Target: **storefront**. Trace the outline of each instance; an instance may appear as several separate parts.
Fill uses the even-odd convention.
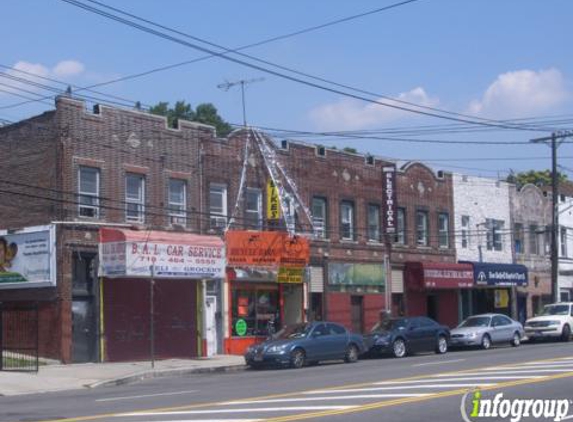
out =
[[[223,279],[225,265],[224,244],[218,237],[169,232],[102,229],[100,231],[100,307],[102,311],[100,322],[102,360],[113,361],[146,360],[152,358],[190,358],[214,353],[216,346],[216,315],[208,311],[213,305],[206,295],[206,284],[210,281],[219,282]]]
[[[305,282],[307,265],[309,260],[309,242],[304,238],[277,231],[262,232],[246,231],[229,231],[226,236],[227,254],[228,264],[226,286],[228,308],[226,322],[225,354],[242,354],[248,346],[265,339],[285,325],[306,321],[308,289]]]
[[[486,313],[501,313],[510,316],[516,316],[521,312],[526,311],[518,309],[517,295],[515,287],[526,287],[528,284],[528,271],[525,265],[478,262],[466,262],[473,266],[474,284],[474,288],[463,301],[468,310],[463,313],[470,315]]]
[[[425,315],[447,326],[455,327],[461,319],[460,304],[460,299],[466,291],[471,290],[474,285],[474,279],[473,268],[471,264],[463,264],[432,262],[407,262],[405,266],[404,277],[406,288],[406,313],[411,316]]]

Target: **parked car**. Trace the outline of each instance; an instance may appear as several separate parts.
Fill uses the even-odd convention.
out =
[[[546,338],[560,339],[563,341],[569,341],[571,338],[571,334],[573,326],[573,302],[563,302],[554,304],[546,305],[540,315],[533,318],[528,319],[525,324],[525,334],[530,341]]]
[[[390,354],[400,359],[410,353],[426,351],[433,351],[442,354],[447,352],[450,335],[449,328],[427,317],[405,317],[403,318],[391,318],[377,323],[372,329],[370,334],[365,336],[365,343],[369,353],[373,355]]]
[[[248,348],[245,354],[245,362],[252,367],[272,365],[290,366],[294,368],[300,368],[309,363],[317,363],[321,361],[342,359],[348,363],[356,362],[358,358],[365,350],[362,336],[351,333],[341,325],[329,322],[311,322],[291,325],[286,326],[266,341]]]
[[[469,317],[465,320],[456,328],[451,331],[451,346],[479,346],[484,349],[489,349],[493,343],[509,343],[515,347],[519,346],[525,334],[522,324],[502,314],[482,314]]]

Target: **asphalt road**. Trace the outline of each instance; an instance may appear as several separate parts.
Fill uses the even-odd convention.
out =
[[[241,422],[266,420],[273,421],[317,420],[332,421],[463,421],[460,408],[464,394],[478,387],[485,401],[494,399],[496,394],[503,393],[503,398],[567,400],[569,421],[573,419],[573,367],[573,343],[543,343],[516,348],[506,347],[484,351],[478,350],[450,352],[445,355],[426,354],[399,359],[386,358],[362,360],[355,364],[333,363],[293,370],[250,370],[232,373],[195,375],[187,377],[155,379],[124,386],[0,398],[0,421],[34,421],[55,420],[80,421],[94,420],[122,422],[161,421],[224,421]],[[467,413],[471,413],[473,392],[465,400]],[[510,420],[510,418],[473,418],[472,421]],[[520,420],[554,420],[525,418]]]

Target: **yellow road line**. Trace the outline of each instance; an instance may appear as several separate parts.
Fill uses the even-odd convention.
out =
[[[323,391],[352,388],[364,387],[372,385],[378,381],[372,381],[368,382],[356,383],[323,388],[315,388],[286,393],[282,393],[270,395],[254,397],[245,399],[235,399],[232,401],[240,401],[246,404],[252,401],[256,401],[277,398],[294,397],[309,392],[318,390]],[[188,410],[220,405],[231,400],[223,400],[225,401],[208,402],[179,406],[154,408],[136,411],[130,411],[131,414],[153,412],[167,412]],[[94,415],[58,419],[40,420],[35,422],[74,422],[95,420],[114,417],[125,412],[116,412]],[[431,377],[431,374],[422,375],[385,380],[383,382],[397,382],[424,379]],[[444,375],[454,375],[460,373],[473,372],[481,370],[485,367],[479,367],[481,368],[467,369],[440,373]],[[550,362],[564,359],[564,356],[559,358],[552,358],[526,362],[523,363],[542,362]],[[384,401],[383,403],[408,403],[411,399],[397,399],[399,400]],[[511,367],[517,365],[514,363],[496,366],[500,369],[504,367]],[[537,380],[553,379],[547,378],[532,379]],[[423,398],[432,398],[437,396],[426,396]],[[564,374],[559,374],[554,377],[559,377]],[[440,394],[445,394],[450,392],[444,392]],[[463,392],[468,391],[465,388]],[[374,404],[379,404],[382,402],[378,402]],[[495,384],[498,386],[503,384]]]

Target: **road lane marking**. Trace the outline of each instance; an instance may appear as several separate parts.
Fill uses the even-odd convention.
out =
[[[439,381],[441,382],[460,381],[485,380],[483,381],[492,380],[505,380],[520,379],[539,378],[543,377],[540,375],[517,375],[513,376],[485,376],[471,377],[449,378],[440,378],[439,380],[433,379],[425,379],[405,381],[385,381],[372,383],[375,385],[391,385],[400,384],[423,383],[427,383]],[[450,376],[447,373],[446,376]]]
[[[443,361],[437,362],[433,362],[423,363],[412,365],[412,367],[418,367],[434,365],[438,365],[452,363],[464,361],[467,359],[456,359],[454,360]]]
[[[457,388],[455,387],[466,388],[484,386],[488,386],[495,385],[492,383],[466,383],[462,384],[436,384],[426,385],[428,384],[420,385],[399,385],[388,387],[379,387],[365,388],[347,389],[325,390],[319,390],[302,393],[306,395],[338,393],[347,393],[369,391],[382,391],[412,389],[444,388]]]
[[[235,401],[223,403],[221,405],[244,405],[253,404],[276,403],[287,403],[300,402],[324,400],[346,400],[372,398],[390,398],[413,397],[421,397],[429,395],[428,393],[405,393],[401,394],[397,393],[385,393],[383,394],[367,394],[347,396],[334,396],[312,397],[289,398],[261,400],[253,401]]]
[[[100,420],[118,416],[117,412],[109,412],[92,415],[55,419],[48,419],[36,421],[37,422],[74,422]],[[145,411],[163,412],[184,409],[190,409],[205,408],[209,406],[215,406],[221,403],[216,401],[206,402],[176,406],[161,407],[146,409]],[[552,379],[573,376],[573,372],[569,374],[550,375],[542,377],[537,380],[532,376],[521,382],[526,383],[544,382]],[[281,393],[255,397],[246,400],[253,400],[269,398],[288,397],[292,397],[301,393],[302,391]],[[359,383],[342,385],[324,388],[325,390],[330,389],[360,387],[371,386],[373,381]],[[409,381],[425,379],[432,375],[425,374],[423,375],[416,375],[408,377],[396,378],[390,382]],[[479,371],[480,368],[464,369],[443,373],[442,376],[455,376],[462,373]],[[552,362],[566,360],[573,360],[573,358],[567,357],[554,357],[530,362]],[[410,400],[408,399],[398,399],[396,404],[400,404],[402,400]],[[468,390],[464,389],[458,394],[463,394]],[[397,401],[386,401],[385,403],[392,403]],[[507,366],[513,366],[516,364],[507,364]],[[485,389],[490,389],[490,387],[485,387]],[[516,383],[521,381],[512,381]],[[440,394],[446,394],[445,391]]]
[[[219,409],[178,411],[156,412],[139,412],[116,414],[112,416],[116,417],[129,417],[152,416],[198,415],[206,414],[233,413],[262,412],[278,412],[299,411],[322,410],[347,410],[356,406],[307,406],[285,407],[272,407],[250,408]]]
[[[428,401],[433,399],[461,395],[467,393],[467,389],[460,389],[431,394],[424,397],[415,397],[393,400],[389,400],[362,405],[355,406],[350,409],[346,409],[329,411],[317,412],[272,418],[266,418],[264,422],[286,422],[342,415],[380,409],[385,407],[389,407],[403,404]],[[515,386],[539,383],[565,378],[573,377],[573,372],[565,374],[550,375],[539,379],[511,381],[483,388],[482,390],[493,390]]]
[[[194,393],[199,390],[188,390],[186,391],[175,392],[165,393],[161,393],[142,395],[132,396],[114,397],[99,399],[94,400],[97,402],[105,402],[125,400],[138,399],[145,398],[162,396],[181,395],[185,394]]]

